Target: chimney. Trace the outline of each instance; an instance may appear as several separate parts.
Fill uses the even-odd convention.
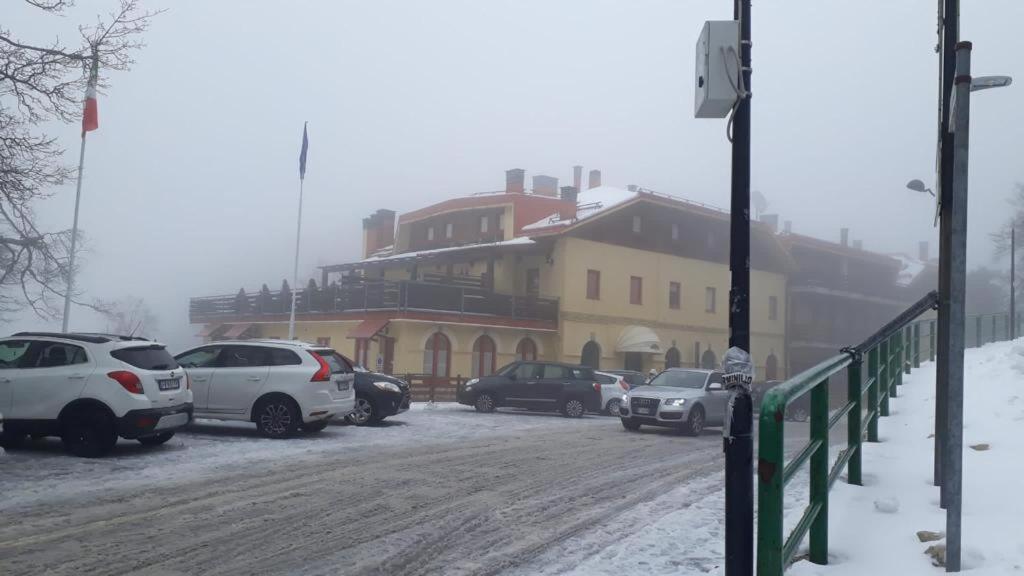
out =
[[[562,192],[561,198],[566,202],[572,202],[571,216],[575,217],[575,205],[577,205],[577,199],[580,195],[580,191],[573,186],[564,186],[560,189]]]
[[[765,224],[769,227],[773,234],[778,232],[779,214],[761,214],[760,221]]]
[[[841,238],[840,242],[843,247],[848,246],[849,242],[849,228],[843,227],[840,231]]]
[[[857,239],[853,241],[853,248],[857,250],[862,250],[863,248],[862,240]]]
[[[601,171],[594,169],[589,172],[589,178],[588,189],[595,188],[601,186]]]
[[[583,167],[579,165],[575,165],[573,168],[574,179],[573,180],[573,185],[576,189],[578,191],[582,189],[582,173]]]
[[[792,231],[792,221],[785,221],[784,224],[784,232],[788,234],[793,232]]]
[[[520,194],[524,193],[525,170],[516,168],[514,169],[506,170],[506,194]]]
[[[366,258],[382,248],[394,244],[395,224],[396,212],[386,209],[380,209],[363,220],[363,257]]]
[[[532,192],[536,195],[551,197],[558,197],[558,179],[554,177],[543,175],[536,175],[532,177]]]

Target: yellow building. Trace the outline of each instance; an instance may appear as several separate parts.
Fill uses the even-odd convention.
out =
[[[296,292],[297,338],[329,344],[369,368],[397,374],[420,374],[437,378],[478,376],[516,359],[544,359],[586,364],[596,368],[646,370],[674,366],[718,366],[727,347],[729,214],[710,207],[633,187],[626,189],[600,185],[600,173],[591,171],[589,188],[578,193],[578,186],[558,188],[556,178],[534,176],[532,194],[525,191],[523,170],[509,170],[504,191],[451,199],[395,218],[395,212],[381,210],[364,220],[363,260],[324,267],[320,281]],[[758,379],[782,378],[785,357],[787,255],[773,231],[759,223],[753,223],[752,264],[751,338]],[[290,293],[265,291],[191,300],[191,321],[204,324],[202,335],[208,338],[286,337]]]

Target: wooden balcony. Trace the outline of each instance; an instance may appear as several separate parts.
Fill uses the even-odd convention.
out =
[[[351,312],[390,311],[403,312],[412,311],[452,313],[462,315],[493,316],[529,320],[558,321],[558,300],[531,296],[517,296],[497,293],[469,286],[407,281],[366,280],[333,285],[315,291],[299,290],[291,292],[296,296],[296,313],[301,315],[334,314]],[[190,323],[203,323],[229,319],[252,319],[290,314],[290,292],[267,291],[251,293],[191,298],[189,313]]]

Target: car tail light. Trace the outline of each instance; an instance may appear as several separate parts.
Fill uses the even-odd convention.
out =
[[[116,381],[128,392],[135,394],[143,395],[144,391],[139,378],[137,375],[129,371],[120,370],[118,371],[109,372],[107,376]]]
[[[311,351],[309,352],[318,363],[320,367],[314,374],[311,379],[312,382],[322,382],[330,380],[331,372],[330,367],[320,354]]]
[[[190,375],[186,372],[185,374],[186,384],[186,390],[191,390],[191,379]]]
[[[619,386],[625,391],[628,392],[629,390],[629,386],[626,382],[624,378],[620,378],[618,381]]]

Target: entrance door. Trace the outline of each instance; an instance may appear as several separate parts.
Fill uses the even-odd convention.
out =
[[[395,340],[391,337],[383,337],[382,335],[381,340],[383,351],[383,373],[391,375],[393,372],[394,352]]]
[[[643,362],[641,352],[625,352],[625,358],[624,369],[626,370],[642,372]]]

